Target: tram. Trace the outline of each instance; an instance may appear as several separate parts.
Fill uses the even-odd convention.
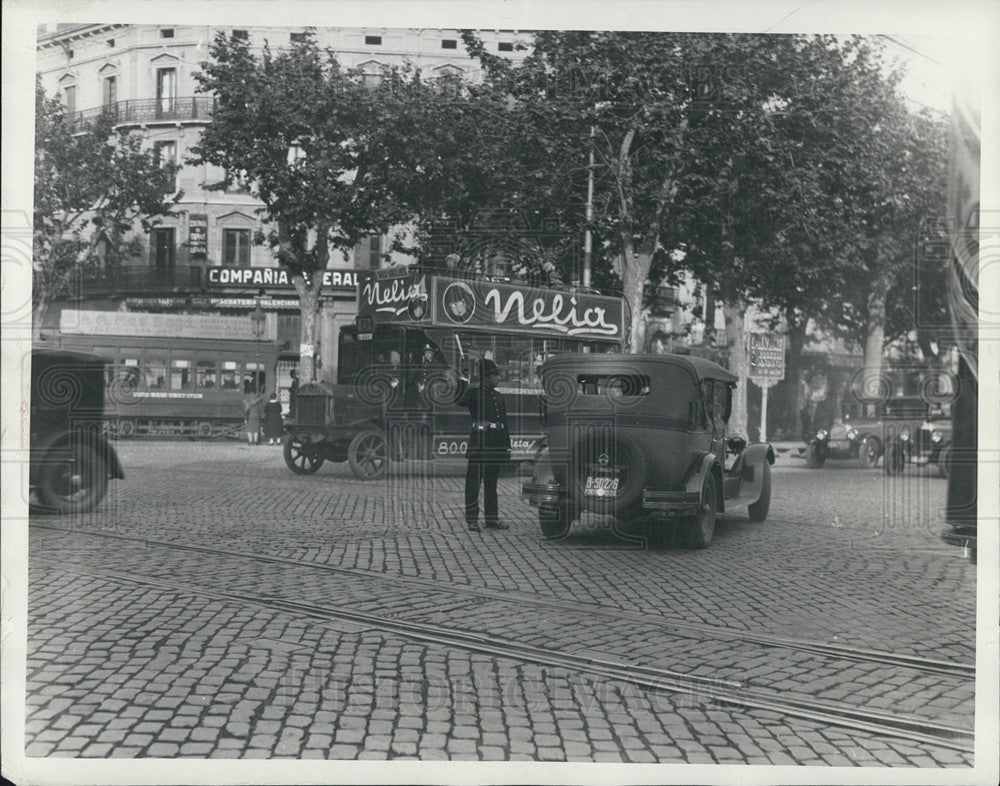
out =
[[[109,362],[105,373],[105,427],[108,434],[115,437],[162,436],[239,437],[244,421],[244,400],[249,396],[266,396],[275,390],[274,372],[277,360],[276,325],[269,319],[260,341],[245,338],[251,331],[247,318],[222,316],[150,314],[72,310],[62,315],[59,334],[43,335],[44,346],[93,353]]]
[[[461,279],[406,268],[369,272],[359,280],[357,319],[339,331],[336,380],[302,384],[298,393],[295,421],[285,439],[284,454],[287,466],[298,475],[315,473],[325,461],[346,462],[359,479],[376,479],[384,475],[389,461],[461,458],[467,453],[470,426],[468,410],[453,403],[459,380],[473,378],[479,361],[490,358],[499,366],[502,378],[497,390],[504,396],[510,429],[512,462],[533,458],[543,434],[540,411],[542,362],[556,354],[583,352],[622,352],[626,333],[624,300],[567,289],[543,289],[495,279]]]

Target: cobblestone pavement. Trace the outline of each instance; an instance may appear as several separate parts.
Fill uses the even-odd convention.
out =
[[[392,630],[390,622],[420,623],[615,662],[671,670],[706,682],[732,680],[782,696],[814,698],[972,728],[971,680],[765,645],[739,636],[766,634],[965,663],[974,662],[975,567],[937,540],[945,482],[916,467],[900,480],[848,467],[775,466],[771,517],[760,525],[735,516],[722,522],[708,551],[648,547],[641,526],[622,529],[589,515],[561,542],[542,541],[533,510],[517,498],[518,477],[501,479],[502,511],[510,531],[469,534],[460,518],[462,467],[413,464],[382,482],[357,482],[343,465],[326,465],[314,477],[295,476],[285,468],[278,448],[219,443],[118,443],[127,478],[113,483],[106,503],[89,516],[33,519],[30,535],[27,755],[103,757],[164,756],[595,761],[920,766],[971,765],[971,754],[752,709],[712,704],[698,691],[655,691],[588,673],[411,638]],[[349,622],[326,610],[347,609],[376,622]]]

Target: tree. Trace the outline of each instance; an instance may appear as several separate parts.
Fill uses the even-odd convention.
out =
[[[266,228],[254,240],[271,247],[281,265],[289,269],[301,304],[301,379],[314,379],[312,349],[315,345],[322,274],[336,250],[346,256],[362,238],[406,223],[438,203],[450,177],[438,152],[448,135],[450,96],[439,86],[422,80],[420,73],[408,68],[388,70],[378,76],[342,67],[332,49],[321,49],[310,32],[288,49],[274,52],[267,45],[255,56],[247,41],[221,34],[210,44],[209,57],[197,76],[199,91],[216,97],[212,123],[205,130],[191,162],[221,167],[224,177],[206,187],[221,190],[239,182],[264,204],[258,209]]]
[[[122,255],[127,236],[138,224],[146,232],[162,218],[168,216],[182,195],[174,189],[177,165],[158,162],[150,151],[143,150],[141,135],[117,132],[111,114],[103,114],[86,126],[76,126],[57,99],[47,97],[40,83],[36,83],[36,117],[34,175],[33,288],[33,335],[38,339],[48,307],[54,298],[74,294],[74,283],[96,271],[103,262],[114,262]]]

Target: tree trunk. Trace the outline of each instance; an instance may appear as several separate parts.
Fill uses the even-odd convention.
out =
[[[873,282],[872,289],[867,298],[868,317],[866,323],[864,358],[864,369],[861,392],[863,399],[869,402],[868,409],[870,415],[874,414],[873,402],[890,397],[892,390],[892,381],[883,373],[884,330],[886,310],[886,299],[890,282],[886,275],[879,273]]]
[[[788,319],[788,329],[787,333],[789,350],[785,384],[787,399],[786,428],[791,434],[799,435],[801,428],[799,414],[805,403],[805,392],[803,388],[802,379],[804,371],[803,355],[806,333],[806,320],[802,319],[801,324]]]
[[[298,375],[301,384],[315,381],[316,377],[314,358],[317,353],[319,295],[322,285],[322,270],[311,275],[311,280],[307,280],[302,274],[295,274],[292,280],[299,297],[300,307],[300,327],[299,366]]]
[[[749,365],[746,351],[744,325],[746,306],[740,298],[731,303],[728,299],[723,299],[722,306],[726,324],[726,328],[729,370],[739,377],[733,400],[732,412],[729,423],[731,433],[749,436],[748,428],[747,390]]]
[[[631,323],[628,338],[629,351],[633,353],[641,352],[643,348],[646,324],[643,303],[644,288],[647,280],[652,260],[652,253],[635,252],[630,244],[625,246],[622,263],[623,294],[630,309]]]

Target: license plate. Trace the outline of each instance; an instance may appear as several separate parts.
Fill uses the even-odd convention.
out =
[[[617,496],[619,484],[619,479],[610,477],[600,477],[588,476],[585,488],[585,495],[597,497],[612,497]]]

